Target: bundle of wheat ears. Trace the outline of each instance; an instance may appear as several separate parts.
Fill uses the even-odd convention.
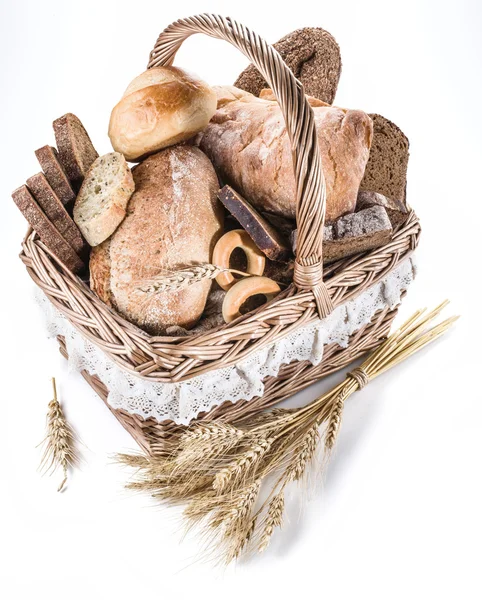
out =
[[[75,444],[75,436],[73,431],[66,419],[61,406],[58,400],[55,378],[52,378],[53,394],[53,398],[49,403],[47,417],[47,428],[46,435],[42,443],[44,444],[44,451],[41,463],[41,469],[45,472],[52,472],[59,468],[63,470],[63,479],[58,488],[59,493],[63,490],[67,480],[68,468],[78,464],[79,459]]]
[[[345,401],[353,392],[364,387],[368,382],[396,365],[440,336],[453,324],[457,317],[450,318],[435,326],[428,327],[448,302],[444,302],[430,313],[421,309],[385,341],[357,368],[347,375],[344,381],[330,391],[304,407],[295,409],[275,409],[233,424],[213,422],[199,422],[186,430],[169,456],[118,455],[119,462],[137,468],[137,476],[126,486],[131,489],[148,492],[157,499],[172,505],[185,505],[184,515],[188,525],[196,524],[201,526],[217,556],[227,563],[252,551],[263,551],[268,545],[275,529],[281,526],[283,518],[285,491],[289,484],[303,479],[319,447],[329,456],[334,446],[340,426]]]

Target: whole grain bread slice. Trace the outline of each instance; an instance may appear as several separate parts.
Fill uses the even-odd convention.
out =
[[[296,30],[279,40],[273,45],[295,76],[303,84],[306,94],[312,96],[329,104],[333,104],[342,68],[340,49],[332,34],[320,28],[309,27]],[[251,64],[240,75],[234,85],[259,97],[262,88],[270,87],[255,67]]]
[[[38,204],[53,225],[70,245],[76,253],[81,254],[85,247],[85,243],[78,227],[77,227],[60,200],[51,187],[43,173],[39,173],[27,179],[27,185]]]
[[[360,190],[377,192],[396,202],[400,202],[406,207],[406,195],[407,173],[409,154],[409,143],[408,139],[398,126],[381,115],[375,114],[370,114],[373,124],[373,137],[368,161],[366,166],[365,173],[360,185]]]
[[[70,183],[66,173],[59,160],[57,150],[53,147],[47,145],[35,151],[36,156],[48,182],[64,206],[69,206],[75,199],[75,193]]]
[[[79,272],[84,268],[84,264],[76,253],[50,221],[40,207],[28,189],[24,184],[12,193],[12,198],[30,225],[37,233],[44,244],[67,268],[73,272]]]
[[[135,188],[134,180],[129,167],[123,155],[117,152],[112,152],[99,158],[93,163],[86,176],[76,199],[73,212],[75,221],[85,238],[91,246],[97,246],[109,237],[116,229],[125,217],[127,204]]]
[[[53,127],[60,161],[67,174],[74,191],[78,191],[89,168],[99,155],[93,145],[90,138],[78,117],[71,113],[67,113],[53,122]]]

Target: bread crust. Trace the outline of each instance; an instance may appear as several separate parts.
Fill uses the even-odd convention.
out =
[[[90,256],[90,287],[102,301],[112,308],[114,305],[111,289],[110,246],[110,240],[108,239],[92,249]]]
[[[218,185],[216,174],[208,158],[197,148],[190,146],[177,146],[162,151],[148,158],[133,169],[133,173],[136,189],[128,205],[126,217],[110,239],[109,259],[110,269],[111,301],[124,316],[135,324],[152,334],[163,334],[168,327],[178,325],[189,329],[197,322],[203,311],[211,284],[209,279],[175,291],[165,291],[149,296],[139,290],[141,283],[163,272],[175,270],[179,268],[210,261],[213,248],[222,231],[223,209],[216,196]],[[109,277],[105,263],[107,251],[103,250],[91,266],[91,278],[94,290],[105,297],[108,289],[101,279]]]
[[[200,147],[211,159],[222,179],[230,184],[258,209],[294,219],[296,212],[296,194],[291,151],[291,147],[280,108],[277,102],[256,97],[245,92],[237,97],[231,87],[225,92],[218,90],[218,97],[223,99],[222,104],[203,133],[200,142]],[[327,189],[327,203],[326,220],[330,221],[355,210],[358,188],[368,159],[372,136],[372,121],[363,111],[342,109],[329,106],[312,106]]]
[[[333,104],[341,73],[342,65],[340,49],[336,41],[332,35],[321,28],[301,28],[286,35],[273,45],[295,76],[304,85],[305,93],[329,104]],[[263,88],[267,88],[268,84],[254,66],[250,65],[243,71],[235,82],[236,86],[258,96]]]
[[[216,110],[216,96],[213,90],[203,82],[174,67],[160,67],[151,69],[140,75],[130,84],[121,100],[113,109],[109,125],[109,136],[114,149],[124,154],[127,160],[136,162],[164,148],[189,139],[205,127]]]

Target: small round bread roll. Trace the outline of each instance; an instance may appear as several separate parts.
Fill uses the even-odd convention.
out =
[[[217,103],[216,94],[207,84],[176,67],[157,67],[145,71],[131,82],[120,101],[113,109],[110,120],[108,133],[114,150],[123,154],[127,160],[136,162],[164,148],[188,139],[204,129],[215,112]]]

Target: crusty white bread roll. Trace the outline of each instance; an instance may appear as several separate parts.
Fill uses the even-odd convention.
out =
[[[135,183],[135,191],[129,202],[125,219],[107,241],[92,249],[90,264],[91,287],[102,300],[115,308],[133,323],[153,334],[163,334],[168,327],[179,326],[189,329],[195,325],[203,312],[212,282],[208,279],[177,289],[147,292],[141,289],[156,276],[197,264],[210,262],[214,247],[222,232],[224,211],[216,195],[218,188],[217,176],[208,158],[195,146],[179,145],[164,150],[146,159],[132,170]]]
[[[124,155],[128,161],[137,161],[164,148],[188,139],[204,129],[216,110],[216,94],[207,84],[177,67],[156,67],[146,71],[134,79],[129,85],[120,101],[114,108],[111,115],[108,132],[113,148]]]
[[[218,98],[217,111],[201,135],[200,147],[211,159],[221,179],[229,184],[259,210],[294,219],[296,212],[296,193],[291,148],[281,110],[271,93],[267,92],[260,98],[231,86],[215,88]],[[358,192],[368,159],[373,133],[372,121],[366,113],[358,110],[350,110],[329,106],[311,99],[327,192],[326,222],[332,221],[354,211]]]

